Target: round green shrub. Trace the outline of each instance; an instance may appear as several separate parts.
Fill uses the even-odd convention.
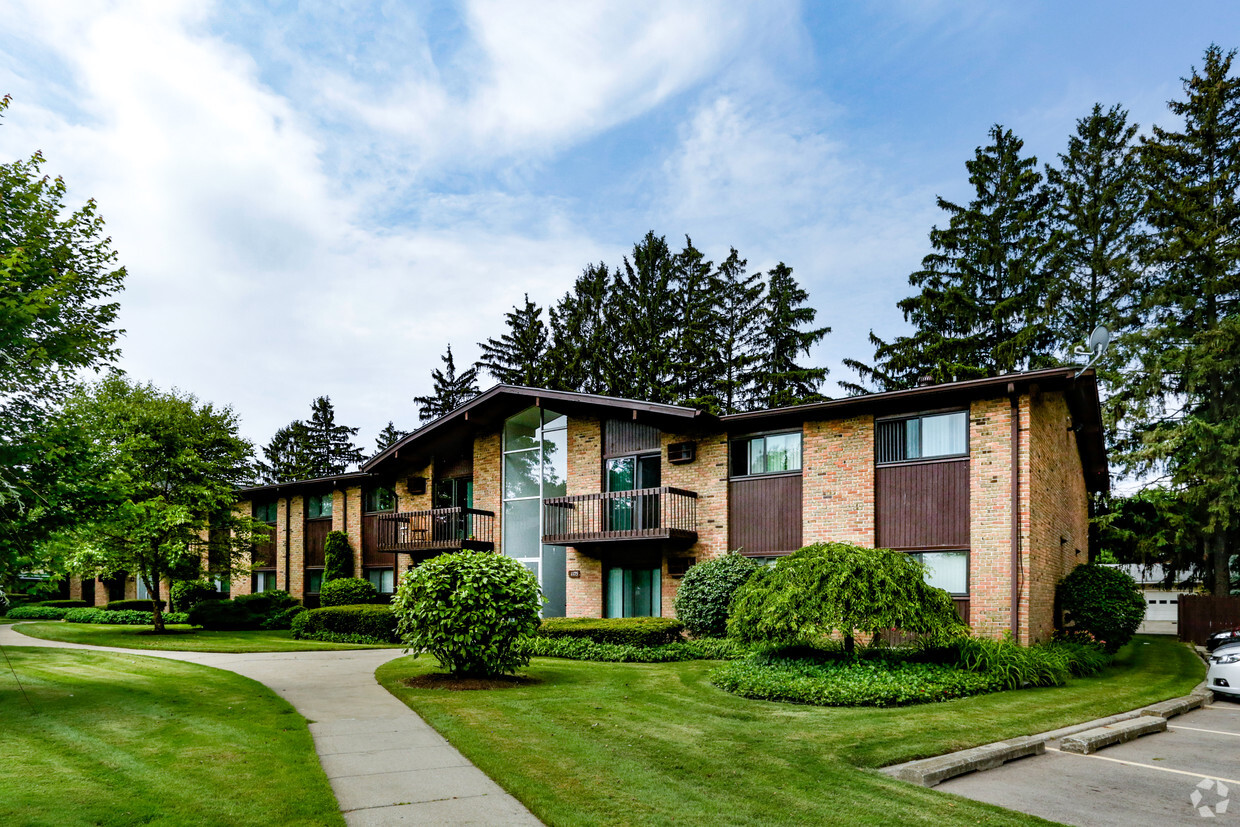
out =
[[[1057,595],[1064,618],[1065,626],[1074,631],[1087,633],[1109,652],[1115,652],[1132,638],[1144,618],[1146,605],[1133,577],[1118,568],[1091,563],[1079,566],[1066,576],[1057,587]]]
[[[492,676],[513,672],[529,663],[529,656],[517,643],[533,634],[540,624],[539,613],[543,600],[536,578],[531,571],[515,559],[489,552],[466,551],[444,554],[426,561],[403,577],[392,602],[404,642],[417,653],[428,652],[438,659],[440,666],[455,675]]]
[[[318,608],[302,612],[293,617],[290,628],[295,639],[306,639],[336,642],[365,643],[398,643],[397,622],[391,607],[380,605],[349,605]]]
[[[333,580],[352,577],[354,570],[354,555],[346,533],[342,531],[331,531],[326,536],[324,547],[324,564],[323,579],[324,585]]]
[[[234,631],[255,630],[278,627],[263,625],[271,622],[272,618],[299,604],[284,590],[270,590],[264,592],[239,596],[231,600],[205,600],[195,605],[188,614],[189,622],[209,630]]]
[[[324,582],[320,591],[320,605],[324,607],[347,605],[355,605],[371,603],[376,600],[378,593],[372,584],[367,580],[350,577],[345,577]]]
[[[216,600],[223,599],[223,595],[216,590],[214,584],[204,579],[199,580],[181,581],[173,583],[170,589],[170,600],[172,608],[186,612],[198,603],[207,600]]]
[[[720,557],[698,563],[690,567],[681,581],[675,601],[676,616],[691,633],[697,636],[722,636],[726,634],[729,607],[736,590],[745,583],[758,567],[752,560],[733,551]]]

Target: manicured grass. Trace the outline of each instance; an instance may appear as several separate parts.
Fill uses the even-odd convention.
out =
[[[340,825],[344,823],[316,755],[305,721],[289,704],[258,683],[231,673],[183,662],[112,653],[25,647],[4,647],[24,691],[20,691],[6,662],[0,664],[0,825],[195,825],[199,824],[276,825]]]
[[[140,649],[236,653],[392,648],[362,644],[334,643],[293,639],[288,630],[231,632],[198,630],[186,625],[171,625],[166,628],[186,633],[162,636],[150,634],[151,626],[121,626],[94,624],[80,624],[51,621],[21,624],[14,630],[38,639],[102,646]]]
[[[868,769],[1076,723],[1189,692],[1205,670],[1191,650],[1169,639],[1141,638],[1122,650],[1116,664],[1098,677],[1072,680],[1064,687],[1011,691],[935,704],[898,708],[822,708],[742,699],[715,688],[706,678],[717,663],[607,664],[536,658],[523,674],[539,682],[506,689],[471,692],[407,689],[401,679],[434,670],[433,658],[399,658],[379,668],[377,678],[543,820],[552,825],[709,823],[714,824],[803,823],[911,824],[968,823],[1006,824],[1041,823],[1038,819],[898,782]]]

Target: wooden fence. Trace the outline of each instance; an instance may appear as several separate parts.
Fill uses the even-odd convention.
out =
[[[1180,640],[1197,644],[1204,644],[1211,633],[1225,629],[1240,627],[1240,596],[1219,597],[1208,595],[1181,595],[1178,604],[1178,631]]]

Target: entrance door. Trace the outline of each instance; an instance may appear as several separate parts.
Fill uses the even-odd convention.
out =
[[[607,460],[607,491],[614,493],[632,492],[641,489],[656,488],[661,485],[660,454],[622,457]],[[607,530],[618,531],[630,530],[634,528],[658,528],[658,495],[631,495],[610,498],[608,511],[609,525]]]
[[[613,567],[608,570],[605,612],[607,618],[634,617],[657,617],[661,615],[661,572],[659,568],[627,568]]]

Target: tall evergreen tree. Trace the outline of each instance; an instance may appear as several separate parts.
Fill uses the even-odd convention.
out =
[[[805,403],[822,399],[819,389],[828,372],[827,368],[802,366],[797,362],[802,355],[808,356],[812,347],[830,332],[830,327],[811,328],[817,315],[815,309],[807,304],[808,294],[793,277],[791,268],[781,262],[768,273],[762,325],[756,341],[757,360],[754,386],[755,400],[760,407],[780,407]]]
[[[664,238],[650,232],[634,246],[631,257],[626,256],[615,286],[612,318],[616,328],[616,356],[623,371],[619,377],[624,383],[619,395],[656,402],[675,402],[672,384],[673,370],[674,334],[677,322],[676,299],[676,264]]]
[[[381,430],[376,439],[376,455],[382,452],[409,434],[407,432],[395,428],[393,421],[389,421],[385,427]]]
[[[548,347],[547,330],[542,318],[542,309],[530,300],[526,293],[524,307],[515,307],[504,315],[507,331],[498,338],[492,338],[479,344],[482,354],[479,364],[501,384],[537,387],[543,385],[547,374],[546,358]]]
[[[265,459],[258,462],[257,467],[261,481],[265,483],[278,483],[324,476],[309,449],[309,440],[305,423],[295,420],[288,425],[277,430],[268,444],[262,448]]]
[[[442,358],[444,369],[433,369],[431,374],[433,387],[431,395],[415,397],[413,401],[419,405],[419,420],[423,422],[443,416],[478,395],[479,389],[477,382],[477,366],[471,367],[458,375],[450,344]]]
[[[316,470],[321,471],[320,476],[343,474],[350,466],[363,462],[364,452],[351,441],[358,433],[358,428],[336,424],[334,408],[328,395],[313,400],[311,418],[305,425],[307,446],[316,464]]]
[[[736,249],[731,247],[729,256],[721,263],[714,274],[713,287],[717,332],[715,392],[722,412],[728,414],[749,408],[753,393],[754,371],[757,359],[756,344],[762,329],[764,286],[761,272],[747,274],[747,260],[741,259]]]
[[[1142,144],[1142,155],[1149,179],[1146,212],[1153,236],[1145,259],[1151,268],[1143,287],[1145,322],[1141,352],[1142,369],[1133,380],[1127,395],[1145,421],[1141,449],[1127,457],[1135,469],[1165,468],[1189,509],[1203,514],[1193,527],[1200,535],[1212,563],[1215,594],[1226,595],[1230,587],[1229,563],[1240,527],[1240,370],[1240,80],[1231,74],[1234,54],[1212,45],[1205,53],[1204,66],[1183,81],[1184,99],[1169,102],[1170,111],[1184,122],[1180,131],[1157,128]]]
[[[922,269],[910,275],[910,283],[921,291],[898,304],[914,332],[889,343],[872,335],[875,346],[875,364],[871,367],[852,360],[846,363],[879,388],[910,387],[924,374],[939,382],[981,377],[1053,363],[1053,333],[1047,319],[1048,292],[1056,263],[1049,240],[1048,197],[1034,157],[1021,157],[1023,142],[997,124],[989,132],[992,144],[976,149],[974,158],[965,164],[976,196],[964,207],[938,197],[938,206],[950,215],[947,229],[932,228],[929,238],[935,251],[923,259]]]
[[[615,354],[616,343],[611,304],[614,277],[604,262],[586,267],[568,292],[549,310],[550,344],[546,361],[548,369],[548,388],[598,394],[616,395],[620,383],[616,376]]]
[[[686,235],[686,247],[674,257],[673,301],[675,313],[671,341],[670,365],[674,399],[677,403],[716,413],[721,409],[717,392],[716,381],[720,367],[718,362],[719,316],[717,310],[713,266]]]

